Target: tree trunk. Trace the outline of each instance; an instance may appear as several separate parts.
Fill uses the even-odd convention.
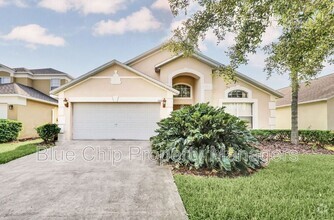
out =
[[[298,145],[299,140],[298,129],[298,95],[299,87],[298,74],[296,73],[292,73],[291,76],[292,95],[291,110],[291,143],[295,145]]]

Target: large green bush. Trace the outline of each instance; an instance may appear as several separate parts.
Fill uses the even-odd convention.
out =
[[[37,132],[42,139],[43,139],[45,143],[54,143],[56,140],[61,129],[59,128],[57,124],[46,124],[41,126],[37,128],[36,127]]]
[[[22,127],[22,123],[17,121],[10,120],[4,119],[0,119],[0,143],[4,143],[16,140],[18,137],[20,130],[21,132]]]
[[[247,129],[246,124],[238,118],[225,112],[223,108],[216,108],[206,104],[195,104],[197,105],[185,107],[177,111],[172,112],[170,117],[164,119],[158,123],[159,127],[156,131],[158,134],[151,138],[153,154],[157,156],[160,161],[187,167],[217,169],[221,171],[236,172],[247,172],[252,169],[254,170],[262,166],[262,161],[259,155],[259,151],[252,145],[256,143],[256,140]]]
[[[330,145],[334,145],[334,132],[332,131],[318,130],[300,130],[299,133],[299,138],[300,142],[307,144],[314,144],[319,146]],[[290,139],[291,134],[291,130],[252,130],[251,132],[253,136],[254,136],[260,141],[289,141]]]

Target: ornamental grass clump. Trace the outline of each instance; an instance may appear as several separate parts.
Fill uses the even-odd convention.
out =
[[[214,107],[207,104],[197,104],[193,106],[188,106],[176,111],[172,112],[170,117],[162,120],[158,123],[159,127],[156,131],[157,135],[151,138],[152,147],[152,151],[161,163],[172,163],[177,167],[181,166],[190,168],[201,169],[213,169],[231,173],[235,172],[248,173],[254,170],[261,168],[263,162],[260,156],[258,149],[253,146],[258,142],[251,134],[247,127],[246,123],[238,118],[225,112],[223,107]]]

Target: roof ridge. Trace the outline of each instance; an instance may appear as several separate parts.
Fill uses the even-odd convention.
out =
[[[128,65],[133,64],[133,63],[138,61],[147,56],[159,50],[161,50],[161,48],[167,43],[165,42],[162,43],[150,49],[145,51],[134,57],[124,62],[123,64]]]
[[[170,86],[164,83],[159,80],[157,80],[150,76],[138,70],[137,70],[130,66],[126,64],[115,59],[113,59],[113,60],[106,63],[80,76],[74,80],[55,89],[51,91],[51,94],[56,94],[65,89],[70,87],[83,80],[99,72],[100,71],[104,70],[115,64],[119,65],[124,68],[143,77],[159,86],[171,91],[174,93],[178,94],[178,91],[174,89]]]
[[[13,82],[13,84],[12,82],[15,93],[19,93],[19,88],[20,88],[18,84],[18,83]]]
[[[29,87],[19,83],[14,83],[15,85],[14,89],[18,90],[16,92],[19,94],[24,95],[28,95],[28,93],[22,88],[26,88],[33,89],[32,87]]]

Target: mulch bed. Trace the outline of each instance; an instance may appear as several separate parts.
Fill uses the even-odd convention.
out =
[[[334,155],[334,151],[328,150],[324,148],[320,147],[317,147],[313,145],[302,144],[302,143],[298,145],[294,145],[288,142],[265,142],[265,141],[260,143],[257,147],[258,148],[263,152],[288,153],[309,154],[327,154]]]
[[[302,143],[297,146],[292,144],[288,142],[271,142],[265,141],[255,146],[261,151],[262,157],[265,162],[264,167],[268,165],[271,160],[291,159],[298,158],[293,156],[304,154],[323,154],[334,155],[334,151],[328,150],[324,148],[311,145],[304,144]],[[249,175],[254,173],[258,171],[249,170],[249,173],[236,173],[230,174],[226,172],[215,170],[203,168],[199,169],[190,169],[187,167],[176,167],[170,164],[172,168],[172,172],[175,174],[183,174],[199,176],[205,176],[228,177],[236,177]]]

